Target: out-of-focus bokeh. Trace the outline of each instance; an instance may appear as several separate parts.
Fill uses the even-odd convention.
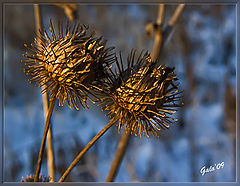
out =
[[[227,5],[222,6],[218,5],[186,5],[173,31],[165,44],[160,63],[174,66],[180,83],[180,87],[184,92],[183,100],[186,105],[178,111],[179,121],[168,130],[161,131],[161,138],[141,138],[132,136],[126,153],[115,181],[120,182],[142,181],[147,182],[216,182],[235,181],[236,123],[236,102],[236,85],[235,16],[235,6]],[[28,83],[27,78],[23,71],[24,66],[20,62],[25,51],[24,43],[29,43],[33,41],[35,29],[34,10],[32,5],[15,5],[5,5],[4,26],[5,33],[4,42],[4,75],[5,81],[4,98],[5,102],[4,111],[4,181],[20,181],[22,177],[34,173],[44,125],[42,106],[42,100],[40,89]],[[153,40],[146,37],[145,28],[146,24],[157,19],[158,5],[77,5],[77,21],[89,25],[91,30],[96,30],[96,34],[108,40],[108,46],[116,46],[116,52],[122,51],[124,59],[133,47],[139,52],[144,49],[152,51]],[[57,180],[84,146],[110,121],[97,106],[92,105],[90,110],[82,110],[78,111],[70,110],[67,106],[61,107],[56,106],[53,115],[52,122],[54,141],[54,148]],[[114,126],[103,136],[85,156],[75,169],[71,172],[66,181],[80,181],[103,182],[107,175],[117,147],[118,142],[122,133],[118,134],[117,127]],[[41,5],[43,27],[48,28],[50,17],[56,26],[58,20],[66,21],[67,17],[61,7],[53,5]],[[224,162],[224,167],[202,176],[200,172],[202,167],[209,167]],[[166,5],[165,23],[169,20],[177,5]],[[41,174],[47,175],[47,163],[45,155]]]

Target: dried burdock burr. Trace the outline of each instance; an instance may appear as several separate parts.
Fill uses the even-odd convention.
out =
[[[67,103],[71,109],[79,109],[79,105],[84,107],[88,107],[86,101],[88,99],[92,101],[89,95],[91,85],[94,81],[96,79],[104,78],[105,74],[104,69],[112,63],[112,54],[109,54],[112,48],[105,48],[106,40],[104,40],[100,37],[95,37],[93,33],[88,33],[88,27],[76,23],[72,28],[67,25],[64,34],[63,31],[62,24],[59,24],[58,33],[54,30],[51,20],[49,25],[50,34],[45,30],[40,32],[39,37],[36,36],[34,42],[30,46],[24,45],[30,50],[23,55],[27,59],[23,61],[26,64],[25,73],[31,76],[30,82],[37,82],[40,88],[45,85],[47,86],[42,91],[42,93],[51,91],[50,96],[55,95],[59,101],[59,107],[66,103]]]
[[[108,115],[111,119],[109,123],[90,141],[76,157],[64,173],[58,182],[63,182],[73,168],[74,168],[84,155],[92,146],[109,128],[113,126],[115,122],[118,122],[118,128],[127,127],[126,132],[141,136],[149,135],[157,136],[159,135],[158,131],[161,128],[168,128],[170,124],[177,120],[170,116],[176,112],[176,107],[183,105],[179,103],[181,96],[177,86],[175,82],[177,79],[173,68],[162,66],[158,66],[156,62],[152,60],[148,52],[142,55],[142,54],[135,60],[135,51],[132,51],[127,60],[127,66],[125,69],[121,55],[120,56],[120,61],[115,57],[116,66],[118,70],[114,73],[110,67],[106,69],[108,76],[104,79],[100,79],[96,81],[93,87],[94,94],[98,97],[98,106],[102,106],[102,110],[109,111]]]
[[[124,70],[122,57],[117,62],[118,73],[114,73],[109,69],[111,75],[108,79],[108,83],[105,82],[102,87],[102,90],[99,101],[99,105],[102,105],[102,110],[106,110],[109,111],[107,115],[111,118],[111,121],[118,121],[118,127],[119,129],[125,126],[129,129],[131,133],[140,136],[159,136],[159,129],[169,128],[170,124],[174,123],[178,119],[174,119],[173,115],[176,113],[178,107],[182,106],[181,99],[181,92],[179,92],[177,84],[176,85],[177,78],[174,72],[174,68],[168,67],[161,65],[157,65],[157,62],[151,60],[149,53],[147,51],[143,56],[142,54],[135,60],[135,52],[132,51],[127,60],[127,68]]]
[[[88,108],[87,100],[94,102],[90,97],[95,95],[90,92],[95,81],[103,79],[107,77],[106,68],[108,68],[115,58],[113,56],[110,52],[113,48],[105,48],[106,40],[103,40],[102,37],[95,37],[93,32],[91,33],[88,32],[88,27],[78,24],[73,25],[73,28],[67,24],[63,34],[63,25],[59,23],[57,33],[54,29],[51,20],[49,28],[50,32],[49,34],[46,30],[39,30],[39,36],[37,33],[33,43],[30,46],[24,45],[30,50],[23,55],[27,59],[23,61],[26,64],[25,73],[31,77],[30,82],[36,82],[40,88],[42,86],[42,93],[49,93],[50,99],[50,104],[47,116],[42,140],[34,179],[35,182],[38,181],[47,134],[50,124],[50,120],[56,99],[59,99],[59,106],[63,106],[66,102],[70,108],[78,110],[80,106]]]
[[[22,177],[21,182],[34,182],[34,177],[31,175],[33,174],[29,175],[30,176],[27,175],[26,177]],[[39,175],[38,182],[50,182],[51,178],[49,176],[45,176]]]

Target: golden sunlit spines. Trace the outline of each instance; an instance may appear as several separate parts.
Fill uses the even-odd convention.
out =
[[[39,30],[39,36],[36,36],[33,43],[29,46],[25,45],[28,49],[28,52],[23,55],[27,59],[23,61],[25,64],[25,73],[31,76],[30,81],[35,82],[41,87],[45,85],[47,86],[41,92],[51,92],[53,88],[57,88],[57,97],[61,106],[66,103],[68,103],[69,107],[73,109],[79,109],[79,106],[87,107],[87,100],[92,100],[89,96],[89,91],[95,80],[100,78],[105,78],[108,76],[104,70],[114,62],[113,55],[109,53],[113,48],[105,48],[106,42],[102,37],[94,37],[94,33],[89,33],[86,26],[78,24],[76,24],[71,28],[68,24],[64,36],[62,22],[58,27],[58,35],[55,31],[52,23],[50,20],[49,33],[44,29],[43,31]]]
[[[148,52],[140,54],[136,61],[135,56],[135,51],[132,50],[127,59],[126,69],[124,69],[123,61],[120,54],[120,60],[115,61],[117,70],[116,73],[110,72],[111,76],[110,81],[100,88],[103,90],[99,100],[99,105],[102,105],[102,110],[108,111],[108,116],[114,120],[118,121],[118,131],[125,126],[130,130],[130,133],[140,136],[152,136],[156,137],[159,136],[159,131],[164,128],[169,128],[169,124],[176,122],[172,115],[176,113],[178,107],[182,106],[180,102],[181,95],[176,84],[177,79],[173,68],[159,65],[152,60]]]

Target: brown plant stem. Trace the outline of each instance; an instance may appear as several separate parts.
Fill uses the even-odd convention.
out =
[[[47,155],[48,171],[48,175],[51,177],[50,182],[55,182],[55,173],[54,156],[53,148],[52,135],[52,131],[51,124],[50,124],[47,135]],[[48,113],[48,101],[44,101],[44,100],[48,100],[48,98],[47,94],[44,94],[42,98],[43,98],[43,103],[45,119],[47,118],[47,114],[45,113]]]
[[[63,182],[66,178],[70,172],[76,165],[81,159],[84,155],[92,146],[111,126],[116,122],[111,122],[105,126],[97,135],[93,138],[92,139],[84,148],[73,161],[71,164],[64,173],[58,182]]]
[[[37,182],[38,180],[41,167],[42,158],[43,158],[45,144],[46,142],[46,138],[50,124],[50,120],[53,110],[56,98],[54,95],[53,99],[50,100],[50,105],[47,116],[45,126],[42,140],[39,154],[36,170],[34,177],[34,182]]]
[[[169,27],[170,26],[176,25],[175,24],[179,16],[183,10],[183,9],[185,5],[184,4],[180,4],[180,6],[179,4],[175,11],[168,23]]]
[[[130,133],[127,128],[126,128],[121,138],[116,152],[115,157],[112,163],[110,170],[106,179],[105,182],[113,182],[114,180],[125,153],[130,136]],[[158,10],[158,15],[156,23],[157,23],[158,27],[155,31],[154,45],[153,48],[151,55],[152,59],[154,60],[158,57],[161,46],[162,40],[162,29],[161,27],[163,23],[164,17],[164,8],[165,8],[164,4],[160,4]]]
[[[153,61],[157,59],[159,57],[163,44],[163,35],[165,31],[162,30],[162,26],[164,18],[164,11],[165,7],[164,4],[160,4],[158,10],[158,14],[156,24],[157,28],[153,29],[153,24],[147,25],[146,30],[149,35],[151,35],[151,33],[154,29],[154,42],[153,49],[151,55]],[[119,168],[120,164],[121,163],[126,150],[130,135],[130,133],[126,127],[125,131],[120,140],[115,157],[112,163],[110,170],[106,179],[105,182],[113,182],[116,175]],[[184,7],[184,4],[180,4],[176,9],[174,13],[168,23],[168,27],[166,28],[170,27],[172,28],[175,24],[178,18]]]
[[[51,127],[49,127],[49,130],[47,134],[47,149],[48,169],[49,175],[51,178],[50,182],[54,182],[55,180],[55,175],[54,162],[54,158],[52,142],[52,136]],[[41,16],[40,9],[39,5],[35,3],[34,8],[35,22],[36,32],[39,37],[39,30],[42,30]],[[46,121],[48,110],[49,105],[48,102],[48,95],[49,94],[45,93],[42,95],[43,105],[44,117]],[[47,86],[43,86],[42,89],[45,89],[46,87]]]
[[[183,10],[183,9],[185,5],[183,4],[179,4],[168,22],[166,27],[164,28],[162,28],[163,24],[164,14],[164,4],[160,4],[159,7],[157,21],[155,27],[153,23],[150,23],[146,25],[146,29],[147,35],[151,37],[153,31],[154,33],[154,44],[153,49],[151,55],[152,59],[155,60],[161,55],[162,48],[164,44],[172,30],[178,19],[178,18]]]
[[[127,128],[125,128],[125,132],[123,133],[119,143],[118,146],[114,159],[112,162],[112,164],[110,170],[106,179],[105,182],[110,182],[114,181],[115,177],[117,173],[123,158],[125,154],[129,139],[130,135],[129,129]]]
[[[155,60],[156,60],[159,54],[160,48],[161,48],[162,38],[162,25],[164,17],[164,4],[160,4],[159,7],[158,11],[158,15],[156,23],[157,23],[157,29],[156,27],[154,34],[155,32],[154,37],[154,44],[153,49],[151,55],[152,59]]]
[[[185,4],[179,4],[172,16],[168,22],[168,23],[162,34],[163,34],[163,39],[160,49],[161,52],[161,47],[162,49],[164,43],[167,39],[171,32],[178,19],[178,18],[182,12],[184,7],[185,7]]]

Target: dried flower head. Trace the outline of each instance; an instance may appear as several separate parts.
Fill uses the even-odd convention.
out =
[[[118,121],[118,127],[119,129],[125,126],[130,130],[131,134],[142,136],[159,136],[159,130],[162,128],[169,128],[169,124],[173,123],[177,120],[170,116],[176,112],[176,107],[183,105],[179,103],[181,96],[175,83],[177,79],[174,73],[174,68],[167,67],[161,65],[157,66],[155,62],[152,61],[150,56],[147,52],[143,55],[140,55],[136,61],[135,59],[135,52],[132,51],[127,60],[127,69],[123,70],[123,65],[122,58],[119,63],[117,60],[118,72],[116,76],[110,69],[112,75],[109,79],[105,86],[102,86],[102,98],[98,101],[102,102],[98,105],[104,105],[103,110],[107,110],[112,123]]]
[[[28,174],[26,177],[22,177],[21,183],[22,182],[34,182],[34,176],[32,176],[32,173],[29,177]],[[39,182],[50,182],[51,178],[52,177],[47,176],[45,177],[41,175],[39,175],[38,183]]]
[[[88,94],[92,84],[96,79],[100,79],[106,76],[104,68],[112,63],[113,58],[109,51],[113,48],[105,48],[106,41],[101,38],[94,37],[94,33],[88,33],[88,28],[83,25],[75,24],[72,28],[67,25],[64,34],[62,24],[59,24],[58,29],[58,33],[56,33],[50,20],[50,24],[49,28],[51,36],[50,37],[46,30],[39,32],[39,36],[36,36],[34,41],[29,48],[26,44],[25,46],[30,50],[23,55],[27,59],[23,61],[26,64],[25,73],[31,76],[30,82],[37,82],[38,86],[43,88],[42,93],[50,92],[50,97],[55,94],[59,101],[59,106],[61,106],[67,102],[71,109],[79,109],[79,104],[88,107],[86,100],[89,99],[92,101]]]

